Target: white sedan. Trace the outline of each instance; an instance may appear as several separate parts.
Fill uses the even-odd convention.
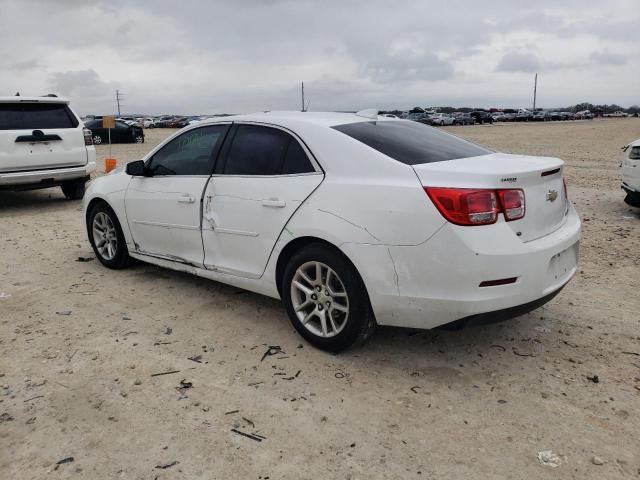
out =
[[[576,272],[581,224],[563,184],[563,161],[553,158],[497,153],[420,123],[376,116],[372,111],[354,113],[271,112],[206,120],[180,130],[141,159],[92,182],[83,201],[89,240],[98,258],[107,268],[125,268],[131,258],[194,274],[281,299],[295,328],[313,345],[337,352],[368,336],[375,324],[420,328],[509,318],[536,308],[555,296]]]
[[[456,119],[452,116],[444,113],[434,113],[436,114],[431,114],[430,117],[432,121],[435,125],[445,126],[446,125],[453,125]]]

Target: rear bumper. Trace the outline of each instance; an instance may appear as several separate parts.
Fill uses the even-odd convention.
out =
[[[365,282],[378,324],[417,328],[431,328],[473,316],[506,310],[499,315],[518,315],[518,307],[534,305],[538,306],[552,298],[575,274],[577,267],[581,224],[575,209],[571,205],[562,226],[550,234],[537,240],[522,242],[507,223],[502,222],[486,227],[460,227],[447,223],[423,244],[412,246],[372,246],[358,245],[342,246],[346,254],[353,259]],[[481,282],[514,278],[514,283],[480,287]]]
[[[0,189],[28,189],[45,188],[51,186],[59,185],[65,181],[89,177],[90,173],[94,171],[96,167],[95,160],[80,167],[72,167],[43,170],[19,172],[7,173],[0,173]]]

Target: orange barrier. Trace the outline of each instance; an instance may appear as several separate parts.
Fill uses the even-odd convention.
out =
[[[117,167],[117,162],[116,158],[106,158],[105,161],[105,173],[108,173]]]

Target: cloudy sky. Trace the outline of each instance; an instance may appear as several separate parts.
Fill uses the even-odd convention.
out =
[[[345,110],[378,107],[382,109],[432,105],[530,107],[534,73],[539,72],[538,105],[543,107],[562,106],[584,101],[628,105],[640,103],[640,0],[486,0],[482,1],[302,0],[166,1],[0,0],[0,95],[58,93],[69,97],[79,114],[114,112],[116,88],[126,93],[124,112],[167,113],[213,113],[300,108],[300,81],[304,81],[310,110]]]

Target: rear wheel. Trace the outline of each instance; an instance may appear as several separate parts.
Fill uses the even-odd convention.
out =
[[[338,252],[322,244],[312,244],[295,253],[289,261],[284,271],[281,289],[283,302],[294,327],[308,342],[321,349],[334,352],[338,352],[366,339],[376,325],[366,290],[360,276],[352,265]]]
[[[101,263],[109,268],[116,269],[121,269],[127,267],[130,263],[130,259],[121,227],[115,214],[111,208],[105,203],[102,202],[95,205],[91,210],[87,218],[87,227],[89,239],[94,252]]]
[[[136,135],[134,138],[134,142],[137,143],[144,143],[144,136],[142,135]]]
[[[85,191],[85,179],[81,179],[79,180],[74,180],[65,182],[61,185],[61,189],[66,198],[73,200],[79,200],[83,198]]]

